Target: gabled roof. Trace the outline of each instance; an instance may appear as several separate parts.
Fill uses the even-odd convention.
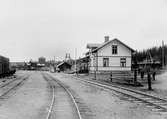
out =
[[[77,59],[76,61],[78,62],[79,61],[88,61],[89,60],[89,56],[85,56],[85,57]]]
[[[57,65],[57,67],[62,66],[60,65],[66,64],[70,66],[72,65],[66,62],[61,62],[61,63]]]
[[[127,45],[122,42],[121,41],[117,39],[112,39],[114,40],[110,40],[104,43],[100,46],[91,52],[95,52],[102,48],[108,44],[114,41],[116,41],[123,45],[129,49],[133,52],[136,50],[134,50]]]

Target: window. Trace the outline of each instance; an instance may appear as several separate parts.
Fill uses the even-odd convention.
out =
[[[117,54],[117,45],[112,45],[112,54]]]
[[[109,58],[103,58],[103,67],[109,67]]]
[[[122,67],[126,67],[126,58],[120,58],[120,66]]]

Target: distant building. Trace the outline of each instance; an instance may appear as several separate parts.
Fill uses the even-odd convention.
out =
[[[131,69],[131,64],[132,54],[134,51],[134,50],[119,40],[117,39],[109,40],[109,36],[105,36],[105,40],[104,43],[100,44],[87,44],[87,48],[89,49],[89,52],[87,52],[87,56],[89,56],[89,71],[92,72],[96,71],[98,72],[102,72],[119,71],[130,71]]]
[[[89,56],[85,56],[87,57],[80,58],[76,60],[76,66],[75,69],[76,67],[75,71],[76,69],[78,73],[88,73],[88,68],[89,60]]]
[[[72,65],[68,64],[70,63],[65,62],[61,62],[61,63],[57,65],[56,69],[59,69],[59,71],[67,71],[71,70]]]
[[[161,68],[161,62],[159,61],[157,61],[153,59],[153,61],[149,60],[145,60],[141,62],[139,62],[137,63],[139,68],[144,69],[148,66],[149,66],[154,69],[155,68]],[[134,65],[134,63],[131,64]]]
[[[70,53],[66,53],[65,57],[65,61],[71,60],[71,58]]]
[[[22,70],[26,69],[26,65],[25,67],[26,63],[24,62],[10,62],[10,67],[15,69],[18,70]]]
[[[29,61],[31,62],[27,63],[27,70],[37,70],[38,66],[37,67],[38,63],[34,61]]]
[[[45,57],[41,57],[38,59],[38,63],[41,64],[46,64],[46,58]]]

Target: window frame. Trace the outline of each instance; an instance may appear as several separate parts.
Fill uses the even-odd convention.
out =
[[[118,45],[112,45],[112,54],[114,55],[118,54]]]
[[[126,62],[127,64],[126,58],[120,58],[120,67],[126,67]]]
[[[109,58],[104,57],[103,60],[103,67],[109,67]]]

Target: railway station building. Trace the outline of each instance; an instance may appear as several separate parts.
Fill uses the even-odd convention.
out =
[[[96,71],[97,72],[103,72],[120,71],[131,71],[132,61],[132,53],[135,51],[127,45],[122,42],[121,41],[117,39],[109,40],[109,36],[105,36],[105,40],[104,43],[100,44],[87,44],[87,48],[89,49],[89,52],[87,52],[87,56],[89,56],[89,72],[92,73]]]

